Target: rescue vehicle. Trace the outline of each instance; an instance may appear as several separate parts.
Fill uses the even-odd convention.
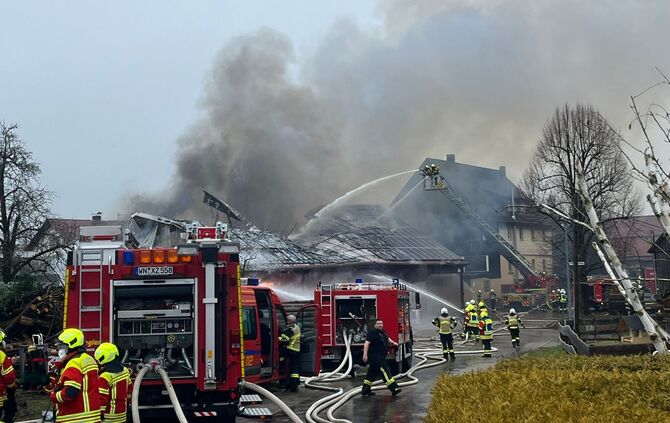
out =
[[[188,420],[209,417],[233,421],[235,416],[261,418],[272,416],[268,409],[254,409],[243,405],[258,402],[260,397],[241,395],[240,381],[269,382],[286,377],[286,371],[282,369],[278,344],[280,325],[285,324],[285,313],[276,294],[267,288],[242,286],[239,271],[239,244],[227,238],[227,225],[217,223],[216,227],[203,227],[196,224],[184,225],[183,244],[176,247],[128,248],[131,238],[120,226],[101,226],[79,227],[76,245],[68,256],[65,293],[64,328],[75,327],[84,331],[88,348],[94,350],[102,341],[115,343],[123,357],[122,361],[136,373],[141,365],[159,364],[167,373]],[[141,382],[138,409],[143,417],[174,416],[174,411],[160,376],[150,371]],[[300,372],[305,375],[318,374],[319,360],[307,357]],[[309,305],[301,315],[305,327],[315,326],[306,320],[318,318],[318,307]],[[318,348],[316,332],[307,330],[303,341],[307,352]]]
[[[363,348],[369,330],[373,329],[376,320],[381,319],[389,338],[398,342],[398,347],[390,347],[387,356],[389,367],[394,373],[407,371],[412,365],[412,331],[410,321],[410,294],[406,286],[396,281],[392,283],[363,283],[362,278],[353,283],[319,284],[314,291],[313,305],[318,305],[321,311],[321,317],[319,334],[321,338],[321,362],[324,369],[333,369],[343,360],[345,353],[344,333],[351,334],[352,338],[351,348],[354,362],[362,365]],[[287,307],[303,307],[305,302],[286,302]]]

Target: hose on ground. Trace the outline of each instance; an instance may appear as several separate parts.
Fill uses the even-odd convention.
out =
[[[322,409],[328,406],[329,402],[341,396],[345,391],[341,388],[336,388],[323,385],[312,384],[315,380],[329,382],[340,380],[349,375],[353,366],[353,358],[351,352],[351,344],[352,336],[345,333],[344,334],[345,350],[345,357],[338,367],[334,371],[311,378],[305,381],[305,386],[310,388],[334,392],[334,393],[320,399],[310,406],[306,413],[306,419],[308,423],[328,423],[328,420],[323,419],[318,416]],[[342,373],[334,377],[346,363],[348,363],[348,367],[346,372]]]
[[[256,384],[249,382],[243,379],[240,383],[242,388],[251,390],[256,392],[266,397],[281,409],[289,418],[292,422],[297,423],[303,423],[301,419],[283,402],[276,396],[266,389]]]
[[[146,374],[151,368],[148,366],[144,366],[139,372],[134,382],[131,400],[132,415],[133,423],[140,423],[139,410],[139,396],[140,386],[143,379]]]
[[[167,390],[169,397],[174,409],[178,419],[180,423],[189,423],[185,416],[182,409],[181,405],[178,399],[168,375],[166,371],[163,368],[159,367],[156,370],[161,377]]]

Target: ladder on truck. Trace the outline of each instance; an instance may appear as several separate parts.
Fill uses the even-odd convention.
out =
[[[475,223],[492,239],[496,242],[502,254],[510,264],[520,271],[520,272],[527,281],[533,277],[537,278],[539,274],[530,262],[522,256],[516,248],[499,234],[495,229],[476,213],[472,209],[469,205],[462,200],[443,176],[439,175],[426,175],[424,182],[424,188],[428,190],[437,190],[443,195],[462,212]]]
[[[113,272],[112,268],[114,251],[124,245],[121,226],[94,226],[92,227],[79,227],[78,240],[73,257],[77,260],[74,264],[78,274],[76,278],[78,283],[79,299],[79,329],[83,332],[87,342],[93,341],[103,342],[103,321],[104,317],[103,276],[106,271],[110,276]]]
[[[323,335],[324,345],[334,345],[333,338],[333,330],[332,323],[333,325],[332,310],[332,284],[326,284],[321,286],[321,292],[320,301],[322,321],[322,325],[325,329]]]

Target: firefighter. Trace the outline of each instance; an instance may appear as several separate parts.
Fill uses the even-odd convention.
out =
[[[84,334],[80,329],[69,328],[64,330],[58,337],[59,356],[61,357],[61,371],[58,384],[51,394],[51,400],[56,406],[56,421],[60,423],[92,423],[100,421],[100,406],[98,372],[98,365],[94,358],[86,353]]]
[[[517,315],[514,308],[510,308],[508,317],[506,315],[505,323],[510,333],[512,339],[512,343],[513,347],[520,347],[520,338],[519,336],[520,332],[519,325],[525,328],[525,326],[521,320],[520,316]]]
[[[491,357],[492,350],[491,345],[492,340],[493,336],[493,322],[490,317],[486,314],[483,319],[481,319],[479,323],[480,339],[482,340],[484,352],[482,355],[484,357]]]
[[[468,316],[466,325],[467,329],[466,332],[470,333],[471,336],[476,340],[478,336],[479,330],[479,323],[477,309],[475,305],[475,301],[471,299],[470,304],[470,308],[468,312]]]
[[[489,304],[492,312],[496,312],[497,295],[494,289],[491,289],[489,293]]]
[[[478,304],[482,302],[482,291],[480,290],[478,290],[477,295],[477,302]]]
[[[479,320],[481,321],[484,317],[488,317],[488,310],[484,302],[480,302],[479,307]]]
[[[118,349],[114,344],[108,343],[103,343],[95,350],[94,357],[101,367],[101,373],[99,376],[99,388],[101,412],[102,417],[105,422],[121,423],[126,422],[127,404],[127,399],[131,389],[130,371],[122,365]]]
[[[16,379],[16,374],[11,361],[4,351],[5,345],[5,335],[4,331],[0,330],[0,414],[0,420],[6,423],[12,423],[16,412],[16,402],[14,394],[18,386]]]
[[[300,378],[298,370],[298,362],[301,346],[301,333],[300,328],[296,322],[296,318],[295,315],[287,315],[287,326],[282,332],[279,341],[284,349],[289,362],[289,366],[290,376],[286,386],[286,388],[292,392],[297,392],[300,382]]]
[[[388,345],[398,346],[398,343],[390,339],[383,328],[383,322],[380,318],[375,321],[375,328],[367,333],[367,339],[364,344],[363,357],[362,359],[364,363],[369,362],[368,372],[364,380],[361,392],[363,396],[371,396],[376,395],[371,391],[372,384],[377,377],[381,375],[387,387],[391,392],[394,397],[402,391],[393,377],[386,361]]]
[[[433,320],[432,324],[438,327],[439,329],[440,340],[443,348],[443,357],[446,359],[450,357],[455,360],[455,353],[453,347],[453,338],[452,331],[456,326],[456,321],[453,317],[449,316],[447,308],[442,308],[440,315]]]
[[[559,311],[565,312],[566,310],[567,312],[567,297],[565,289],[561,289],[560,291],[560,295],[559,299],[560,303]]]

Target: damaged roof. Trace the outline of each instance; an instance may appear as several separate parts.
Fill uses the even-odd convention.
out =
[[[302,245],[314,250],[323,256],[346,262],[363,262],[420,264],[431,263],[460,264],[464,263],[464,259],[445,247],[429,235],[416,230],[402,221],[387,214],[384,207],[377,205],[350,205],[341,207],[319,218],[307,226],[305,231],[296,236],[295,240]]]

